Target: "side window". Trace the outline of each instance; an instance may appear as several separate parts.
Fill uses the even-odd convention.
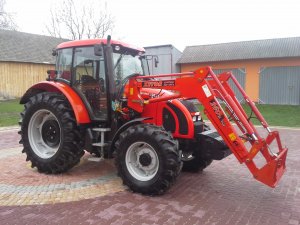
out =
[[[89,103],[94,114],[97,118],[106,120],[107,116],[107,108],[106,87],[105,76],[104,59],[94,54],[94,47],[93,46],[89,47],[83,47],[75,48],[73,66],[73,76],[75,77],[74,81],[75,81],[74,85],[85,97],[88,103]]]
[[[83,84],[89,82],[94,82],[101,83],[102,90],[103,92],[106,87],[105,77],[104,58],[99,57],[94,55],[94,47],[81,47],[75,49],[74,59],[73,66],[73,70],[75,78],[75,84]]]
[[[63,49],[58,51],[58,55],[56,65],[57,74],[57,78],[59,78],[70,81],[71,80],[71,76],[72,58],[72,49],[70,48],[66,49]]]
[[[76,80],[81,81],[86,81],[96,79],[96,66],[95,62],[93,58],[94,53],[92,52],[94,48],[90,47],[86,47],[82,48],[77,48],[75,49],[74,62],[74,69]]]

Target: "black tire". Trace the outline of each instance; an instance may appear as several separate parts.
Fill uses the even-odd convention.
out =
[[[177,141],[174,140],[170,134],[163,129],[164,128],[148,124],[138,124],[130,127],[122,133],[120,134],[119,139],[116,143],[116,157],[115,162],[118,170],[118,174],[122,179],[124,184],[126,185],[134,192],[150,195],[160,195],[167,191],[175,181],[180,172],[181,166],[181,158],[178,149]],[[138,165],[138,166],[133,163],[135,159]],[[147,171],[151,174],[146,175]]]
[[[78,163],[84,152],[80,143],[80,134],[76,122],[73,111],[68,101],[63,96],[56,93],[43,92],[32,97],[29,100],[25,105],[25,109],[21,114],[21,120],[20,122],[21,128],[20,132],[21,138],[20,142],[24,148],[22,152],[27,155],[26,161],[31,161],[31,167],[37,167],[39,172],[52,174],[65,172],[70,169]]]
[[[213,160],[204,158],[201,154],[201,144],[196,142],[197,143],[193,143],[192,147],[189,147],[194,149],[192,151],[188,151],[186,152],[191,152],[191,154],[187,154],[187,157],[182,157],[183,163],[182,171],[189,172],[197,172],[202,171],[211,164]],[[210,128],[208,125],[204,124],[204,131],[210,130]]]
[[[213,160],[211,159],[206,159],[202,157],[201,157],[200,153],[201,147],[196,145],[195,149],[191,155],[191,158],[189,159],[183,160],[183,164],[182,171],[187,172],[197,172],[202,171],[208,166],[212,163]]]

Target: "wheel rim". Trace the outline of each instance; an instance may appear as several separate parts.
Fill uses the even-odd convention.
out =
[[[51,158],[58,150],[60,145],[61,133],[61,129],[58,121],[55,115],[47,109],[42,109],[35,112],[32,116],[29,123],[28,128],[28,136],[31,147],[35,154],[41,158],[46,159]]]
[[[156,174],[158,170],[159,166],[159,161],[158,156],[156,152],[152,146],[145,142],[136,142],[129,147],[126,153],[125,159],[126,161],[126,165],[129,172],[135,179],[142,181],[147,181],[152,179]]]

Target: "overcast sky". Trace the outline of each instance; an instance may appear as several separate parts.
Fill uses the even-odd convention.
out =
[[[300,0],[228,0],[168,0],[106,0],[108,8],[115,18],[116,24],[115,28],[112,34],[113,38],[122,40],[138,46],[148,46],[168,44],[172,44],[182,51],[185,46],[231,42],[238,41],[300,36]],[[18,25],[20,30],[26,32],[46,35],[44,25],[49,18],[49,11],[52,4],[59,4],[60,0],[7,0],[6,10],[14,13]],[[82,0],[83,3],[87,1]]]

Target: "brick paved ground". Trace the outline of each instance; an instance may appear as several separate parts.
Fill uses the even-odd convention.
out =
[[[160,197],[150,197],[134,194],[126,190],[117,176],[112,161],[97,163],[88,161],[86,155],[78,166],[63,175],[43,175],[30,168],[30,164],[25,161],[25,156],[20,153],[21,149],[18,144],[19,138],[15,130],[0,131],[0,224],[117,224],[252,224],[285,224],[298,225],[300,220],[300,130],[293,130],[284,129],[280,130],[283,141],[289,148],[287,163],[288,169],[277,188],[272,189],[260,184],[253,179],[244,165],[240,165],[235,158],[231,156],[221,161],[215,161],[204,172],[196,174],[182,173],[177,182],[168,193]]]

